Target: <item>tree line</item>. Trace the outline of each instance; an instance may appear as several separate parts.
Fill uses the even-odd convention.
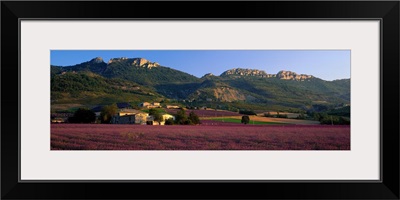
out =
[[[187,115],[185,109],[179,109],[175,116],[175,121],[171,117],[165,121],[165,125],[195,125],[201,123],[198,115],[192,111]],[[96,114],[92,110],[85,108],[80,108],[75,111],[73,116],[68,118],[69,123],[94,123],[96,120]],[[111,105],[107,105],[102,108],[100,115],[98,119],[100,123],[105,124],[110,124],[112,117],[118,114],[118,108],[116,104]],[[158,122],[159,124],[164,120],[163,113],[159,110],[153,108],[149,110],[149,115],[153,116],[154,121]]]

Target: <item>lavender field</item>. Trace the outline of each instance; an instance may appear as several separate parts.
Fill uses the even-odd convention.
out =
[[[104,124],[51,124],[51,150],[350,150],[350,126],[299,125],[252,125],[213,123],[214,124],[191,126],[152,126],[130,125]]]

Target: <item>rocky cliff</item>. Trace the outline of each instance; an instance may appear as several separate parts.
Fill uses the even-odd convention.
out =
[[[291,80],[302,81],[313,78],[313,76],[304,74],[298,74],[294,72],[288,71],[283,70],[278,72],[277,74],[268,74],[264,71],[262,70],[250,69],[236,68],[234,69],[228,70],[224,72],[220,75],[221,77],[228,76],[252,76],[268,78],[277,78],[285,80]]]
[[[154,67],[158,67],[160,66],[159,63],[155,62],[151,62],[143,58],[134,58],[132,64],[132,65],[142,67],[150,68]]]
[[[130,63],[130,65],[138,67],[150,68],[150,69],[154,67],[158,67],[160,66],[159,63],[155,62],[151,62],[146,59],[142,58],[130,58],[122,57],[120,58],[113,58],[109,60],[108,64],[110,64],[116,62],[126,62]]]
[[[103,58],[99,57],[97,57],[89,61],[91,63],[103,63],[103,61],[104,63]]]
[[[242,76],[254,76],[267,77],[267,73],[265,71],[253,69],[236,68],[234,69],[228,70],[222,73],[221,76],[237,75]]]
[[[279,72],[276,75],[277,78],[287,80],[293,80],[302,81],[313,78],[314,77],[310,75],[300,74],[294,73],[296,72],[286,71],[283,70]]]

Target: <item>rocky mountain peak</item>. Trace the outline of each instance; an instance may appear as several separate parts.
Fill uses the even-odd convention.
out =
[[[124,61],[129,59],[125,57],[121,57],[119,58],[111,58],[108,62],[108,64],[110,64],[114,62],[119,62]]]
[[[304,74],[298,74],[294,72],[290,71],[282,70],[283,71],[279,71],[276,75],[277,78],[287,80],[295,80],[302,81],[313,78],[313,76]]]
[[[104,58],[99,57],[95,57],[97,58],[93,58],[93,59],[89,61],[92,63],[100,63],[104,62],[103,59]]]
[[[205,74],[202,78],[214,77],[215,75],[211,73],[206,73],[208,74]]]
[[[290,71],[283,70],[278,72],[277,74],[268,74],[264,71],[263,70],[251,69],[236,68],[225,71],[221,74],[222,78],[224,76],[236,76],[234,77],[243,76],[253,76],[267,78],[278,78],[284,80],[293,80],[302,81],[313,78],[313,76],[304,74],[298,74],[294,72]]]
[[[265,71],[261,70],[253,69],[235,68],[226,71],[221,74],[221,76],[235,75],[244,76],[254,76],[267,77],[267,73]]]
[[[158,67],[160,66],[159,63],[155,62],[151,62],[148,60],[144,58],[132,58],[123,57],[119,58],[113,58],[109,60],[108,64],[110,64],[114,62],[126,62],[133,66],[140,67],[150,68],[150,69],[154,67]]]
[[[134,58],[132,64],[132,65],[142,67],[150,68],[154,67],[158,67],[160,66],[159,63],[155,62],[151,62],[146,59],[142,58]]]

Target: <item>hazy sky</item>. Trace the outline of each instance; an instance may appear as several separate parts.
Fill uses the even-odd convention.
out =
[[[219,75],[226,70],[234,68],[244,68],[264,70],[269,74],[275,74],[281,70],[287,70],[302,74],[309,74],[325,80],[333,80],[337,79],[350,78],[350,50],[255,50],[51,50],[51,65],[66,66],[73,65],[88,61],[96,57],[102,57],[106,63],[111,58],[127,57],[130,58],[144,58],[153,62],[158,62],[160,65],[172,68],[200,77],[207,73],[212,73],[215,75]]]

